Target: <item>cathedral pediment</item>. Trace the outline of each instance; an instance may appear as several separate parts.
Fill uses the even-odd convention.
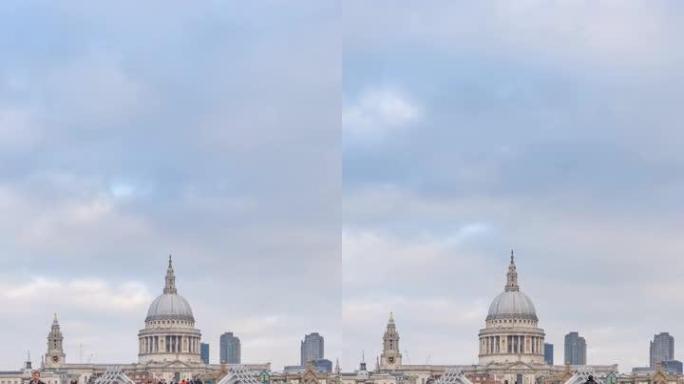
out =
[[[317,384],[318,382],[318,378],[314,369],[313,365],[309,364],[306,369],[302,376],[302,383],[307,384]]]
[[[669,381],[669,377],[660,369],[658,369],[651,377],[651,382],[654,383],[660,383]]]

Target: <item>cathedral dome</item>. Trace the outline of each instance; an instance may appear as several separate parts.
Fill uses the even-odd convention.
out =
[[[498,295],[491,303],[486,320],[511,319],[529,320],[538,321],[535,308],[531,299],[525,294],[521,292],[518,284],[517,271],[514,261],[514,257],[511,253],[511,259],[507,276],[507,283],[505,287],[505,291]]]
[[[165,293],[157,297],[150,305],[145,321],[164,320],[177,320],[190,321],[194,322],[193,314],[190,306],[186,299],[177,294],[170,294]]]
[[[169,257],[169,261],[163,293],[154,300],[149,307],[145,321],[170,320],[189,321],[194,323],[194,317],[190,306],[187,300],[177,293],[175,282],[175,276],[172,264],[171,257]]]
[[[529,297],[520,291],[507,291],[498,295],[492,302],[489,309],[487,320],[506,319],[527,319],[537,321],[536,311],[533,303]]]
[[[153,363],[165,363],[178,361],[195,366],[202,364],[201,355],[201,331],[194,328],[195,322],[191,308],[187,300],[178,294],[175,283],[175,275],[170,255],[167,269],[163,293],[156,298],[150,305],[145,322],[145,327],[138,332],[139,363],[144,364]]]
[[[534,366],[544,364],[544,342],[545,334],[543,329],[537,327],[538,320],[534,304],[530,298],[520,290],[518,283],[518,274],[514,259],[513,250],[511,256],[507,274],[507,279],[504,291],[495,297],[490,306],[485,323],[485,328],[481,329],[478,335],[480,343],[479,350],[479,365],[486,366],[493,364],[501,364],[508,367],[513,362],[520,362]],[[524,382],[533,382],[534,380],[523,379]]]

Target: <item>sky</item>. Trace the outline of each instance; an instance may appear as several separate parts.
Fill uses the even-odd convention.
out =
[[[620,372],[648,364],[648,343],[656,332],[668,331],[678,340],[684,339],[684,236],[684,163],[682,117],[684,98],[684,4],[674,1],[442,1],[412,2],[351,0],[343,2],[343,336],[343,369],[355,369],[363,354],[373,368],[390,311],[394,312],[404,364],[476,364],[479,329],[483,327],[489,303],[504,287],[510,249],[515,249],[521,289],[533,299],[547,341],[555,345],[555,362],[563,364],[563,335],[574,330],[586,338],[588,364],[619,364]],[[684,359],[676,347],[675,358]]]
[[[62,325],[68,362],[136,362],[137,338],[150,302],[161,292],[168,254],[174,254],[178,290],[190,303],[214,362],[218,360],[218,335],[231,330],[242,339],[243,362],[272,362],[274,369],[299,362],[299,342],[307,332],[319,331],[326,339],[326,356],[348,370],[356,369],[363,353],[372,368],[390,311],[394,312],[404,363],[471,364],[477,361],[477,337],[491,300],[503,290],[510,249],[515,249],[521,289],[533,299],[548,342],[555,344],[555,361],[562,362],[562,341],[565,333],[576,330],[587,339],[589,364],[619,364],[621,371],[648,364],[648,343],[655,333],[668,330],[677,340],[684,336],[684,243],[680,231],[684,226],[684,160],[681,104],[684,100],[684,8],[677,1],[444,1],[404,2],[385,0],[304,1],[104,2],[35,0],[0,3],[0,255],[1,369],[19,369],[28,351],[38,363],[55,312]]]
[[[243,362],[271,362],[274,369],[299,362],[299,343],[305,333],[319,331],[325,338],[328,356],[340,355],[341,343],[341,118],[340,8],[336,1],[300,1],[296,5],[276,0],[257,2],[174,2],[4,1],[0,6],[0,247],[1,369],[19,369],[29,350],[35,365],[41,360],[54,312],[61,322],[67,362],[137,362],[137,331],[142,328],[149,303],[162,292],[168,254],[173,254],[179,293],[189,301],[204,341],[211,344],[211,360],[217,363],[219,334],[231,330],[241,338]]]

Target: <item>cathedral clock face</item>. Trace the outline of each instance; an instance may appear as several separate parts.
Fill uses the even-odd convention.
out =
[[[53,362],[57,363],[59,361],[59,357],[57,356],[53,356],[52,359]]]

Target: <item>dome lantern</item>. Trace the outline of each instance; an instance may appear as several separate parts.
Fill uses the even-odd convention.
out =
[[[176,294],[177,290],[175,284],[175,275],[172,263],[172,257],[173,256],[169,255],[168,266],[166,275],[165,280],[165,286],[163,292],[165,294]]]
[[[514,253],[511,249],[510,262],[507,275],[507,283],[504,290],[508,292],[513,291],[519,291],[518,276],[516,266],[514,260]]]

